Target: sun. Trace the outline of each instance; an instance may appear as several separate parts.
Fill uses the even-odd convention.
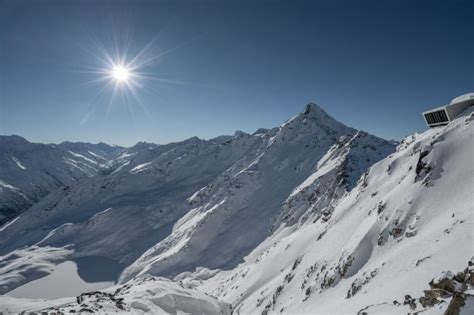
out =
[[[115,65],[111,71],[111,75],[117,82],[122,83],[120,82],[126,83],[130,77],[130,70],[126,67],[122,65]]]
[[[122,39],[118,36],[111,39],[102,41],[92,39],[92,43],[91,47],[84,47],[85,52],[89,53],[93,58],[93,65],[83,67],[78,72],[89,73],[97,77],[84,84],[97,84],[101,86],[96,95],[97,100],[110,96],[106,106],[106,117],[110,111],[117,104],[122,104],[127,107],[131,116],[135,115],[133,106],[139,105],[145,114],[150,117],[145,100],[140,93],[147,93],[148,97],[152,94],[159,97],[160,91],[155,88],[160,84],[170,84],[187,85],[188,83],[183,81],[173,80],[168,77],[158,77],[155,69],[162,61],[165,55],[169,54],[187,43],[187,41],[169,49],[158,51],[158,47],[156,43],[157,36],[142,47],[132,47],[131,42],[128,37]],[[94,101],[98,104],[106,103],[101,101]]]

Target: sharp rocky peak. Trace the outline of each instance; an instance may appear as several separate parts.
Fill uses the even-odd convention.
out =
[[[293,129],[298,128],[296,129],[302,128],[306,129],[308,128],[316,130],[317,129],[321,129],[326,131],[326,133],[344,135],[352,135],[356,133],[355,129],[349,127],[338,121],[331,116],[323,109],[318,105],[314,103],[308,103],[305,107],[303,112],[300,113],[280,126],[280,130]]]
[[[330,116],[327,112],[318,105],[314,103],[311,102],[306,105],[304,111],[300,114],[306,118],[321,119],[325,119],[336,120]]]

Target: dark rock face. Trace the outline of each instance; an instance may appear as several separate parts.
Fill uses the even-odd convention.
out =
[[[431,171],[431,166],[423,160],[431,152],[427,150],[424,151],[420,152],[419,158],[415,169],[416,173],[416,175],[415,182],[416,182],[425,177],[425,175],[429,174]]]
[[[416,303],[416,299],[411,297],[410,295],[405,295],[405,299],[403,303],[403,305],[409,305],[410,307],[410,309],[415,310],[417,306]]]
[[[441,302],[437,299],[443,296],[443,292],[440,290],[435,290],[437,289],[434,290],[425,290],[424,293],[425,295],[419,299],[421,305],[426,308],[427,307],[431,307]]]
[[[442,277],[433,280],[429,282],[430,290],[424,290],[424,296],[419,299],[420,304],[425,308],[431,307],[440,303],[445,302],[441,299],[451,299],[445,314],[448,315],[457,315],[465,304],[465,300],[468,298],[473,298],[474,296],[464,292],[473,287],[474,269],[474,258],[468,262],[468,266],[464,271],[454,274],[450,272],[444,273]]]
[[[468,263],[468,267],[461,272],[455,274],[449,271],[444,272],[441,276],[429,282],[430,289],[424,291],[424,296],[417,298],[412,297],[406,294],[402,303],[395,300],[391,303],[395,307],[400,308],[400,313],[409,313],[418,314],[426,311],[432,307],[445,303],[450,303],[446,306],[444,315],[459,315],[466,304],[467,300],[471,301],[474,300],[474,296],[466,291],[474,288],[474,256]],[[359,285],[354,283],[349,291],[347,298],[356,293],[358,289]],[[358,314],[368,314],[364,311],[375,305],[370,305],[358,311]],[[417,264],[421,261],[429,258],[429,256],[418,261]],[[391,304],[386,302],[377,305],[387,304]]]
[[[455,293],[449,304],[447,309],[445,313],[445,315],[459,315],[462,308],[465,304],[465,301],[468,296],[470,297],[474,297],[473,295],[460,293]]]

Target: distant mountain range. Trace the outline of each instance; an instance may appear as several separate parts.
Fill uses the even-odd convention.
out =
[[[129,148],[98,144],[64,142],[58,145],[31,143],[18,136],[0,136],[0,295],[0,311],[9,312],[49,310],[76,311],[184,312],[214,314],[295,313],[402,313],[428,310],[435,313],[451,310],[460,296],[465,305],[474,305],[471,293],[474,277],[472,264],[474,167],[472,160],[474,115],[469,111],[447,126],[412,135],[397,144],[346,126],[332,118],[319,105],[309,104],[300,113],[274,129],[260,129],[252,134],[241,132],[208,140],[194,138],[164,145],[141,143]],[[69,261],[76,263],[80,277],[87,282],[108,281],[117,283],[114,287],[69,299],[45,301],[21,300],[7,295],[43,277],[54,274],[60,265]],[[98,265],[106,266],[101,274],[97,275]],[[440,286],[446,292],[438,295]]]
[[[96,175],[102,170],[106,169],[116,153],[121,152],[124,148],[109,145],[102,143],[97,144],[64,142],[58,145],[50,144],[31,143],[19,136],[0,136],[0,224],[7,222],[56,189],[77,182],[83,178]]]

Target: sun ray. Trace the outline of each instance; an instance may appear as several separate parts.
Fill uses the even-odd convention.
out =
[[[133,106],[138,106],[146,116],[151,117],[143,93],[151,92],[154,98],[164,102],[163,88],[169,89],[166,85],[199,86],[203,85],[176,79],[172,73],[161,73],[156,69],[161,63],[161,59],[194,41],[199,35],[193,37],[167,49],[158,49],[158,41],[161,30],[158,34],[140,48],[132,48],[130,34],[121,34],[121,37],[113,36],[107,41],[100,41],[95,38],[91,38],[91,45],[81,48],[92,57],[93,64],[86,66],[81,66],[80,70],[74,71],[80,73],[96,76],[80,86],[102,85],[97,95],[96,104],[105,107],[105,119],[107,119],[114,108],[121,104],[126,108],[130,115],[136,116]],[[106,103],[98,99],[105,97],[106,92],[110,98]]]

